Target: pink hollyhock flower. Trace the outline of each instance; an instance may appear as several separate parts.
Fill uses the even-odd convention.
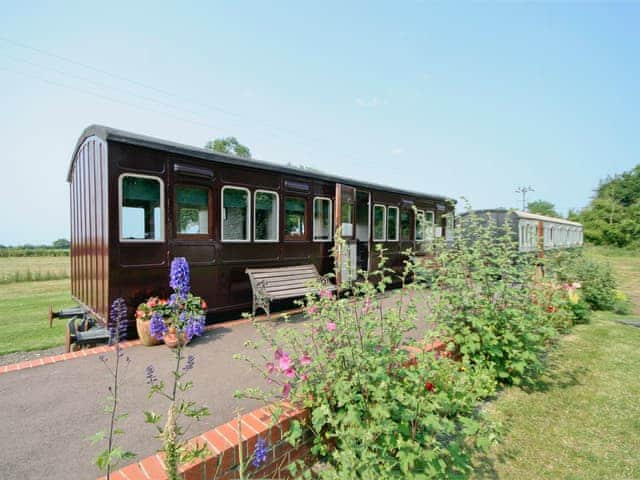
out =
[[[283,372],[286,377],[290,378],[294,378],[296,374],[294,367],[291,366]]]
[[[335,323],[334,322],[330,322],[326,324],[326,326],[327,330],[331,332],[335,331],[337,327]]]
[[[313,305],[309,306],[308,306],[306,310],[309,315],[313,315],[317,313],[318,311],[318,310],[317,306]]]
[[[308,378],[307,374],[303,374],[300,376],[300,380],[304,382],[304,381],[308,380]]]
[[[269,362],[266,364],[267,372],[270,374],[274,373],[274,372],[276,369],[275,365],[273,362]]]
[[[285,371],[292,367],[292,362],[288,354],[284,352],[279,360],[279,368],[283,371]]]
[[[281,348],[282,347],[277,347],[274,353],[274,358],[277,362],[283,356],[283,352]]]
[[[333,299],[333,292],[329,290],[322,290],[319,295],[320,295],[321,298],[324,298],[329,300]]]
[[[283,398],[287,398],[288,397],[291,390],[291,385],[290,383],[286,383],[285,385],[284,383],[282,390],[282,394]]]
[[[304,353],[300,358],[300,364],[303,365],[307,365],[311,364],[312,360],[311,357],[308,356],[307,353]]]
[[[371,306],[371,298],[369,297],[367,297],[364,302],[364,307],[363,305],[362,313],[366,315],[370,310]]]

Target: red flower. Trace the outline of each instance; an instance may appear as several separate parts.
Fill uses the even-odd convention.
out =
[[[204,310],[206,310],[208,306],[205,300],[201,300],[201,308]]]
[[[429,392],[433,392],[435,388],[432,382],[426,382],[425,385],[425,389],[429,391]]]

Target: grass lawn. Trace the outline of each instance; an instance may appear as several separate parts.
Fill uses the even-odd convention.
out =
[[[48,325],[47,313],[49,304],[56,310],[66,307],[75,306],[70,296],[70,286],[69,279],[62,280],[14,283],[0,286],[0,341],[0,355],[20,351],[37,350],[62,345],[64,341],[65,324],[63,320],[54,320],[54,326],[51,330]]]
[[[491,452],[489,459],[480,463],[476,478],[531,479],[635,479],[640,477],[640,341],[640,329],[619,324],[615,320],[625,318],[606,312],[598,312],[592,315],[591,324],[576,326],[570,334],[560,338],[557,347],[550,353],[548,374],[529,390],[514,388],[505,389],[497,400],[487,407],[489,414],[505,426],[503,442]],[[626,252],[589,247],[586,254],[609,262],[617,273],[621,289],[633,299],[636,314],[640,305],[640,256]]]

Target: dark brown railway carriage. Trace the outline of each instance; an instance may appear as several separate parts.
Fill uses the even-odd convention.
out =
[[[447,235],[444,214],[452,211],[453,203],[447,197],[417,193],[264,162],[239,158],[100,126],[90,126],[82,134],[74,151],[68,177],[71,193],[71,246],[72,295],[84,308],[103,321],[107,318],[110,301],[122,295],[132,307],[152,295],[168,295],[168,269],[172,258],[183,255],[190,263],[193,289],[207,301],[210,312],[246,309],[251,305],[251,288],[244,268],[294,265],[313,263],[322,275],[333,270],[331,251],[335,226],[339,225],[348,246],[346,258],[360,269],[372,269],[376,264],[375,244],[383,243],[395,268],[402,267],[402,251],[410,247],[419,249],[425,235]],[[422,216],[414,213],[422,210],[428,229],[420,228]]]

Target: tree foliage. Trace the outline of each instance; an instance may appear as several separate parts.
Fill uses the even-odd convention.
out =
[[[240,143],[235,137],[227,137],[225,138],[217,138],[206,143],[205,148],[213,151],[219,153],[227,154],[249,159],[251,158],[251,153],[250,148]]]
[[[555,209],[555,205],[553,203],[543,200],[536,200],[527,204],[527,210],[531,213],[548,216],[555,217],[562,217]]]
[[[586,240],[599,245],[612,245],[621,247],[632,246],[640,246],[640,164],[631,170],[607,179],[601,182],[596,190],[596,194],[591,203],[575,217],[584,224],[584,235]]]

